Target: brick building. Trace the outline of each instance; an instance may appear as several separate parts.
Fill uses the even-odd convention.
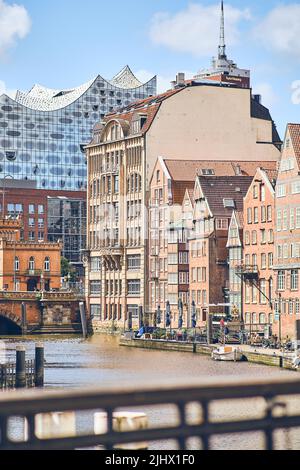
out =
[[[256,171],[257,166],[256,162],[199,161],[177,160],[159,158],[156,163],[150,183],[149,226],[149,310],[152,319],[159,305],[164,315],[167,300],[171,305],[173,320],[176,324],[178,312],[178,299],[182,299],[184,306],[184,322],[187,323],[187,310],[189,303],[189,239],[193,228],[194,206],[193,192],[197,175],[204,176],[244,176],[253,177]],[[265,162],[267,168],[274,168],[274,162]]]
[[[275,189],[277,174],[276,165],[274,164],[273,170],[265,170],[258,168],[255,176],[252,182],[244,200],[244,262],[240,271],[240,275],[244,281],[243,286],[244,293],[243,310],[243,315],[246,329],[251,332],[260,331],[264,331],[266,327],[273,325],[274,317],[273,306],[274,292],[274,275],[273,271],[274,257],[274,234],[275,212]]]
[[[289,124],[287,128],[282,153],[276,189],[276,220],[275,243],[275,259],[274,263],[276,292],[276,309],[279,316],[279,320],[276,324],[280,336],[284,337],[287,335],[295,339],[296,329],[296,320],[300,320],[300,291],[299,280],[300,258],[300,124]]]
[[[10,292],[31,292],[36,290],[47,291],[54,289],[59,290],[61,283],[61,272],[60,267],[61,251],[62,247],[60,243],[49,243],[27,242],[21,240],[20,234],[22,225],[21,220],[16,220],[2,219],[0,222],[0,290]]]
[[[226,307],[229,303],[228,288],[229,271],[228,266],[228,250],[227,246],[229,225],[234,210],[239,212],[243,210],[243,199],[252,181],[251,177],[234,176],[230,177],[213,177],[197,176],[194,192],[195,207],[194,212],[194,233],[193,238],[190,242],[190,302],[195,302],[197,309],[197,315],[199,326],[205,325],[209,313],[223,315],[229,311]]]
[[[229,227],[227,247],[228,249],[228,261],[229,269],[228,284],[229,308],[229,312],[232,317],[234,315],[239,316],[240,321],[244,320],[243,311],[243,297],[244,291],[242,278],[238,275],[237,271],[243,263],[243,237],[244,215],[244,211],[233,211]]]

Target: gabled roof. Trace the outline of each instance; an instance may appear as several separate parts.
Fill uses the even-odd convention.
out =
[[[288,128],[290,135],[294,151],[298,162],[298,166],[300,167],[300,124],[294,124],[290,123],[292,124],[288,124]]]
[[[198,180],[213,216],[231,217],[233,210],[240,212],[243,212],[243,204],[244,198],[249,188],[253,178],[249,177],[233,176],[235,177],[207,177],[199,176]],[[232,199],[235,204],[235,208],[224,207],[224,199]]]

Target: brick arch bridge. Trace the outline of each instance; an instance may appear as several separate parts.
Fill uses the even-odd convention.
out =
[[[4,309],[0,308],[0,317],[5,318],[9,320],[15,324],[15,325],[20,327],[21,329],[22,327],[22,320],[15,314]]]

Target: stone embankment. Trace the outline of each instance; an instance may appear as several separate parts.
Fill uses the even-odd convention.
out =
[[[192,353],[203,355],[208,355],[210,356],[215,346],[211,345],[205,345],[198,343],[189,343],[173,341],[160,340],[126,339],[122,337],[120,339],[120,345],[126,347],[132,347],[153,350],[172,351]],[[239,346],[239,348],[243,350],[245,361],[258,364],[277,367],[294,370],[292,365],[293,355],[291,354],[283,353],[277,350],[262,349],[246,346]]]

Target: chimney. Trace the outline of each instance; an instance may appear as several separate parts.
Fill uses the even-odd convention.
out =
[[[185,84],[185,73],[178,73],[176,76],[176,85],[179,86],[184,86]]]
[[[261,104],[262,99],[261,95],[257,94],[253,95],[254,102],[255,101],[260,104]]]

